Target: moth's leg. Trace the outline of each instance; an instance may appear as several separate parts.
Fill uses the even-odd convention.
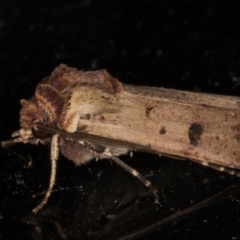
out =
[[[135,177],[139,179],[139,181],[143,183],[146,187],[148,187],[154,196],[155,200],[154,199],[154,203],[159,204],[159,199],[158,192],[152,185],[149,181],[138,172],[134,169],[128,165],[126,164],[118,158],[112,154],[111,159],[113,161],[124,169]]]
[[[1,145],[4,149],[5,148],[9,147],[18,143],[24,143],[36,145],[39,144],[40,140],[38,139],[34,139],[24,140],[21,138],[17,138],[9,140],[1,141]]]
[[[239,177],[240,177],[240,171],[236,170],[226,167],[211,163],[199,161],[195,161],[194,159],[194,163],[195,162],[202,165],[213,169],[218,171],[226,173],[232,175]]]
[[[56,175],[56,162],[58,158],[59,153],[58,144],[58,138],[60,137],[56,134],[57,135],[53,135],[51,143],[51,171],[49,185],[47,190],[43,199],[32,211],[32,212],[36,214],[47,202],[49,197],[50,197],[53,187],[55,183]]]
[[[1,141],[1,146],[5,148],[8,147],[17,143],[23,143],[38,144],[40,141],[41,140],[36,138],[32,135],[32,131],[31,130],[27,130],[21,129],[12,134],[13,139],[4,141]]]
[[[16,139],[13,139],[9,140],[1,141],[1,145],[3,148],[7,148],[8,147],[16,144],[17,142],[22,142],[22,140],[20,141],[21,140],[17,139],[19,141],[14,140]]]

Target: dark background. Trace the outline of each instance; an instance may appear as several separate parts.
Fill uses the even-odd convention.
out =
[[[190,1],[186,0],[166,1],[98,1],[94,0],[64,1],[22,1],[0,0],[0,135],[1,140],[9,139],[12,132],[19,129],[19,100],[23,98],[28,99],[33,95],[36,84],[44,77],[49,75],[54,68],[61,63],[84,70],[106,69],[123,83],[146,85],[239,96],[240,84],[240,38],[239,29],[240,21],[238,5],[227,2],[223,4],[216,0]],[[47,187],[49,176],[49,153],[47,147],[18,145],[6,150],[0,149],[1,169],[1,214],[0,223],[2,230],[0,237],[4,239],[39,239],[32,229],[34,225],[26,216],[42,197],[42,193]],[[174,191],[171,196],[172,201],[167,202],[168,208],[162,209],[159,218],[171,215],[168,210],[174,207],[176,212],[192,204],[192,200],[200,191],[202,200],[229,186],[238,181],[236,178],[207,169],[188,162],[183,162],[137,153],[132,159],[128,156],[121,158],[146,176],[155,170],[156,179],[147,178],[155,183],[160,191],[164,188],[166,192]],[[240,196],[236,195],[199,211],[188,215],[182,219],[172,221],[142,239],[240,239],[240,202]],[[79,193],[96,191],[94,199],[103,199],[117,189],[125,190],[139,184],[122,170],[106,161],[98,162],[92,161],[89,165],[76,167],[61,156],[58,166],[56,192],[64,195],[53,197],[48,206],[58,206],[59,199],[71,206],[71,199],[75,198]],[[103,239],[116,239],[131,232],[138,232],[138,220],[144,223],[144,227],[153,225],[154,220],[145,221],[147,216],[152,216],[150,211],[135,219],[133,214],[131,225],[123,234],[117,231],[129,223],[125,215],[113,224],[116,233],[108,236],[107,230],[103,231]],[[59,219],[64,228],[72,231],[71,226],[81,229],[83,217],[86,231],[93,226],[84,219],[91,219],[91,211],[84,213],[82,209],[74,218],[65,217],[66,223]],[[40,222],[39,226],[50,235],[43,235],[42,239],[60,239],[53,227],[47,226],[50,221],[48,217],[57,219],[55,212],[43,212],[45,219],[33,218]],[[71,192],[71,187],[77,190],[80,185],[84,190]],[[198,188],[207,180],[212,184]],[[69,235],[68,239],[78,239]],[[171,175],[170,180],[164,178]],[[82,194],[79,203],[83,199]]]

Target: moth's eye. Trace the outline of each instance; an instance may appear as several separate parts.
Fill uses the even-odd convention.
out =
[[[43,139],[41,140],[48,138],[49,136],[49,134],[40,132],[41,131],[38,131],[33,128],[32,130],[32,134],[35,135],[33,136],[39,139]]]

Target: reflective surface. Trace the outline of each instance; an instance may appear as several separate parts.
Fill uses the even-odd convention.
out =
[[[9,194],[5,195],[3,217],[13,218],[17,229],[21,226],[25,228],[29,239],[83,239],[134,239],[165,226],[167,224],[173,224],[178,218],[187,213],[193,213],[200,208],[204,200],[208,199],[203,206],[211,206],[214,202],[218,202],[219,209],[224,212],[227,203],[238,203],[234,195],[240,191],[239,184],[230,191],[218,196],[214,199],[209,199],[218,193],[234,185],[238,180],[185,161],[176,161],[147,154],[134,154],[133,158],[126,157],[122,158],[142,173],[159,189],[160,205],[153,204],[153,197],[141,183],[108,161],[93,162],[86,166],[75,168],[71,163],[60,157],[58,168],[57,184],[48,204],[36,215],[32,214],[31,209],[43,198],[43,192],[47,186],[49,165],[36,158],[32,166],[28,166],[30,162],[15,156],[15,170],[2,177],[5,181],[4,192]],[[211,215],[202,219],[202,224],[210,225],[214,222],[208,222]],[[11,157],[7,156],[8,162],[14,162],[14,153],[10,153]],[[46,150],[42,157],[47,157]],[[5,162],[5,166],[11,167]],[[32,152],[31,156],[37,155]],[[189,227],[194,223],[190,222]],[[217,210],[215,205],[213,209]]]

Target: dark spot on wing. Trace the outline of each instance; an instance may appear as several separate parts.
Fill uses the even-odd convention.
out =
[[[104,121],[105,119],[103,115],[100,115],[100,119],[99,117],[100,121]]]
[[[107,101],[111,98],[109,97],[107,97],[102,95],[101,98],[105,100],[106,101]]]
[[[162,126],[159,131],[159,134],[163,135],[166,134],[166,128],[163,126]]]
[[[235,125],[231,127],[233,131],[235,131],[240,132],[240,124],[236,124],[238,125]]]
[[[240,109],[240,102],[238,102],[236,103],[237,107],[239,107]]]
[[[236,134],[235,137],[238,142],[240,142],[240,134]]]
[[[149,106],[146,108],[146,117],[148,118],[150,115],[151,110],[152,112],[153,107]]]
[[[91,118],[91,114],[83,114],[85,115],[81,115],[80,118],[80,119],[85,120],[90,120]]]
[[[203,126],[199,123],[191,123],[188,131],[188,135],[190,142],[191,145],[197,146],[199,143],[201,136],[204,131],[204,126]]]

